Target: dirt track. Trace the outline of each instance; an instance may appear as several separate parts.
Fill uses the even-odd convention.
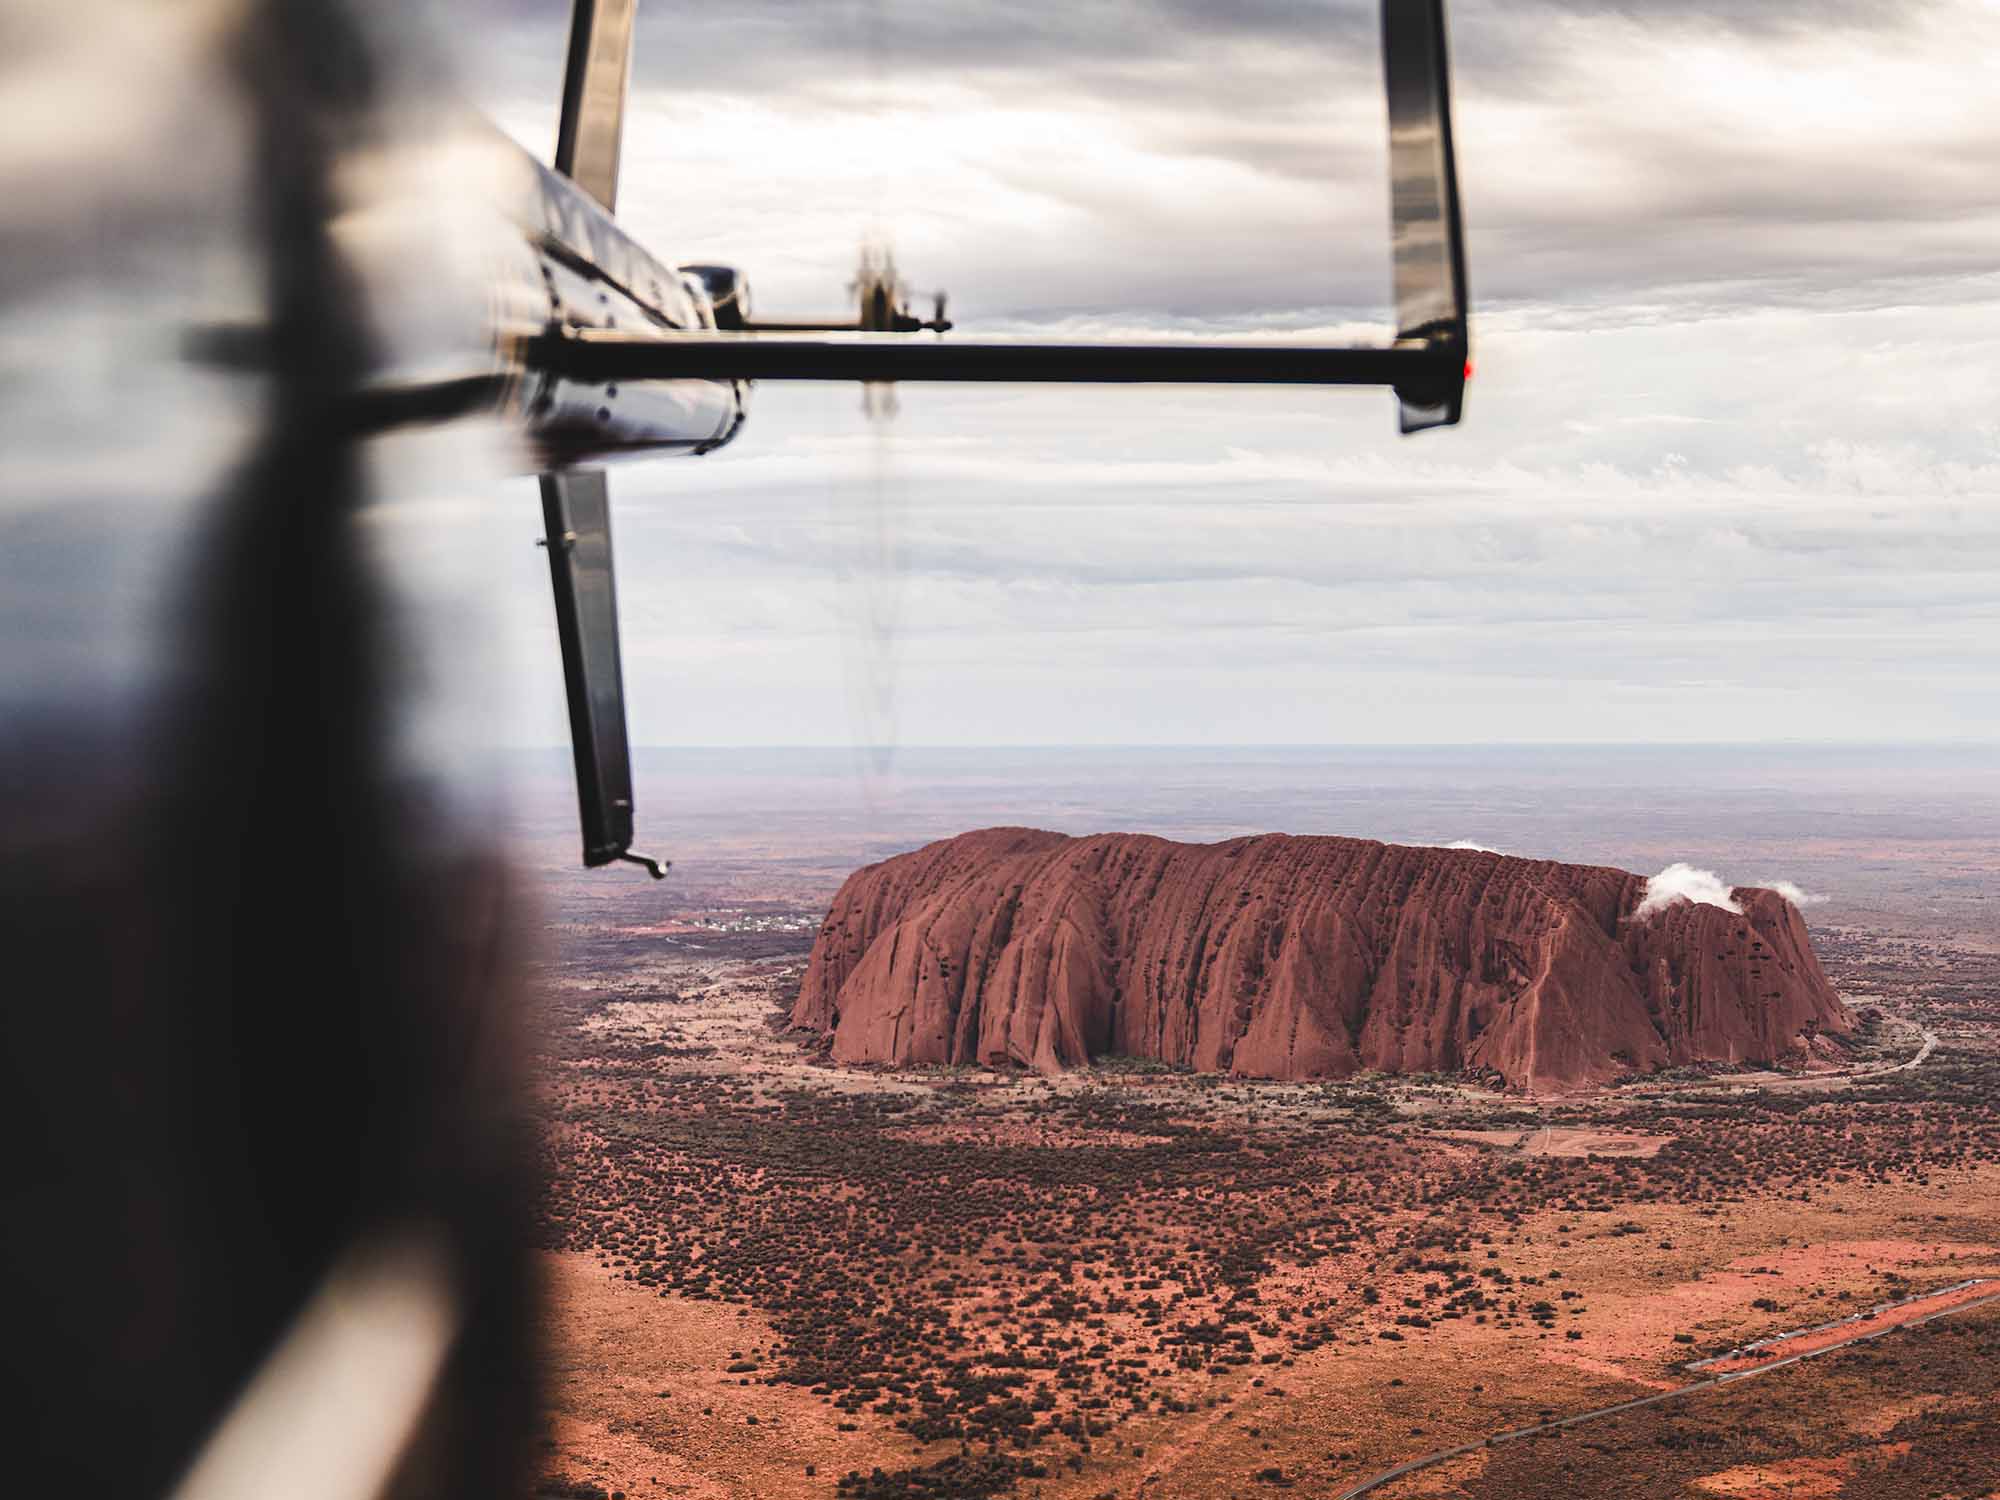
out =
[[[1767,1339],[1683,1367],[1690,1372],[1705,1371],[1724,1377],[1748,1374],[1925,1321],[1952,1311],[2000,1299],[2000,1285],[1990,1278],[1974,1278],[1935,1291],[1879,1305],[1841,1321],[1818,1325]]]

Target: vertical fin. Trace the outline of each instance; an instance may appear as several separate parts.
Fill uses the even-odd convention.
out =
[[[1459,421],[1469,345],[1462,231],[1451,122],[1444,0],[1382,0],[1383,48],[1389,123],[1393,261],[1398,341],[1423,343],[1455,352],[1452,376],[1424,386],[1397,386],[1404,433]]]
[[[665,875],[660,862],[629,851],[634,832],[633,781],[625,713],[606,477],[601,470],[542,474],[540,481],[554,599],[564,665],[585,863],[590,868],[621,860],[642,864],[658,879]]]
[[[567,57],[560,124],[554,166],[600,202],[607,211],[615,211],[624,115],[629,84],[632,42],[637,0],[575,0]]]

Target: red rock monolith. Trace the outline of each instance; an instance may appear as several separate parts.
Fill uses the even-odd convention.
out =
[[[1621,1075],[1699,1061],[1773,1062],[1804,1055],[1821,1034],[1849,1032],[1852,1021],[1814,956],[1799,912],[1774,890],[1737,888],[1742,913],[1682,901],[1635,921],[1646,878],[1616,869],[1334,837],[1257,836],[1200,846],[1129,833],[1080,837],[1000,827],[966,834],[859,870],[843,884],[819,933],[791,1022],[830,1036],[833,1059],[851,1063],[1019,1064],[1052,1073],[1112,1052],[1249,1077],[1310,1080],[1373,1070],[1401,1073],[1494,1070],[1514,1086],[1545,1091],[1601,1083]]]

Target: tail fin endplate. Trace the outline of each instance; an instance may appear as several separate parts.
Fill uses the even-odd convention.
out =
[[[574,0],[554,167],[594,197],[608,212],[615,209],[637,0]]]
[[[658,879],[665,873],[659,862],[629,851],[634,834],[633,776],[626,721],[606,477],[601,470],[543,473],[540,481],[554,601],[564,667],[585,865],[595,867],[622,860],[643,865]]]
[[[1393,267],[1398,343],[1454,353],[1441,378],[1395,383],[1404,433],[1459,421],[1469,348],[1462,229],[1451,118],[1443,0],[1384,0],[1382,12],[1385,85],[1388,103]]]
[[[564,667],[585,865],[591,868],[622,860],[640,865],[657,879],[666,874],[662,863],[629,850],[634,834],[633,776],[626,719],[606,477],[601,470],[544,473],[540,480],[555,607]],[[615,211],[637,0],[574,0],[554,166],[611,212]]]

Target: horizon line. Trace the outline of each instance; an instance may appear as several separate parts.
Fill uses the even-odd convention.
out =
[[[1593,750],[1717,750],[1964,749],[2000,749],[2000,736],[1986,738],[1932,739],[1587,740],[1397,741],[1242,741],[1220,742],[1176,741],[906,742],[875,744],[848,742],[788,742],[754,741],[682,743],[632,743],[632,751],[774,751],[874,753],[916,751],[1084,751],[1151,750],[1200,751],[1283,750],[1287,751],[1486,750],[1584,749]],[[492,746],[500,753],[570,752],[567,742],[550,741]]]

